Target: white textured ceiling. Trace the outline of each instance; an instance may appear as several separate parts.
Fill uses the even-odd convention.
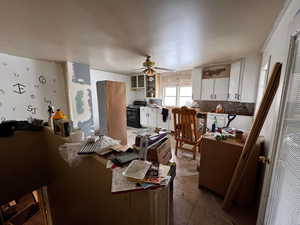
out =
[[[238,58],[259,50],[271,29],[277,15],[284,4],[284,0],[48,0],[6,0],[1,2],[0,11],[0,52],[41,59],[62,61],[66,60],[90,64],[92,67],[107,71],[123,73],[129,73],[140,67],[146,55],[152,55],[152,60],[157,61],[157,66],[179,69],[191,68],[199,65]]]

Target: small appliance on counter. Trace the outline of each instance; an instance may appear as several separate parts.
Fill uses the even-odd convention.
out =
[[[135,101],[134,100],[133,105],[128,105],[127,108],[127,126],[138,128],[140,128],[142,127],[140,123],[140,107],[148,105],[146,101]]]
[[[150,98],[149,101],[149,105],[162,106],[162,99],[154,98]]]

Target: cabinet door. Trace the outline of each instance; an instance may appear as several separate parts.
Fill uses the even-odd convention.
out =
[[[140,122],[143,127],[148,127],[148,108],[146,107],[140,107]]]
[[[152,76],[146,76],[146,97],[149,98],[155,98],[156,96],[156,75]]]
[[[158,109],[154,108],[149,108],[148,113],[149,111],[148,116],[148,126],[151,127],[157,127],[157,113]]]
[[[163,110],[159,109],[157,111],[157,127],[159,128],[163,128],[169,130],[170,122],[170,115],[171,111],[169,109],[169,114],[166,120],[167,121],[163,121],[163,118],[162,111]]]
[[[229,78],[217,78],[219,79],[215,79],[214,92],[214,99],[217,100],[228,100],[229,84]]]
[[[131,88],[137,88],[138,87],[137,84],[137,76],[131,76]]]
[[[196,68],[198,69],[193,69],[192,72],[192,94],[193,100],[200,100],[201,98],[201,89],[202,73],[202,68]]]
[[[240,84],[241,66],[241,61],[239,61],[232,64],[231,65],[230,75],[229,90],[229,99],[227,100],[234,101],[239,101],[239,88]]]
[[[247,102],[254,103],[256,102],[258,83],[259,74],[260,70],[260,66],[261,56],[259,55],[252,55],[254,56],[250,56],[245,59],[244,71],[242,77],[241,87],[240,94],[240,101],[243,102]]]
[[[201,87],[202,85],[201,92],[201,99],[204,100],[211,100],[213,99],[214,87],[214,79],[202,79],[202,83]]]
[[[145,86],[145,76],[144,75],[141,75],[137,76],[138,89],[139,88],[144,88]]]

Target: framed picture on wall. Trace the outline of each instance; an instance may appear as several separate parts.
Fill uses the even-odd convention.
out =
[[[208,66],[203,68],[202,74],[202,78],[205,79],[219,78],[230,77],[230,70],[231,66],[230,64],[226,64],[224,65]]]

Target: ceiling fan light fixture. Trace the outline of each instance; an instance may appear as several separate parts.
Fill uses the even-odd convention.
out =
[[[148,76],[154,76],[156,72],[154,72],[156,71],[151,68],[148,68],[146,69],[142,72]]]

